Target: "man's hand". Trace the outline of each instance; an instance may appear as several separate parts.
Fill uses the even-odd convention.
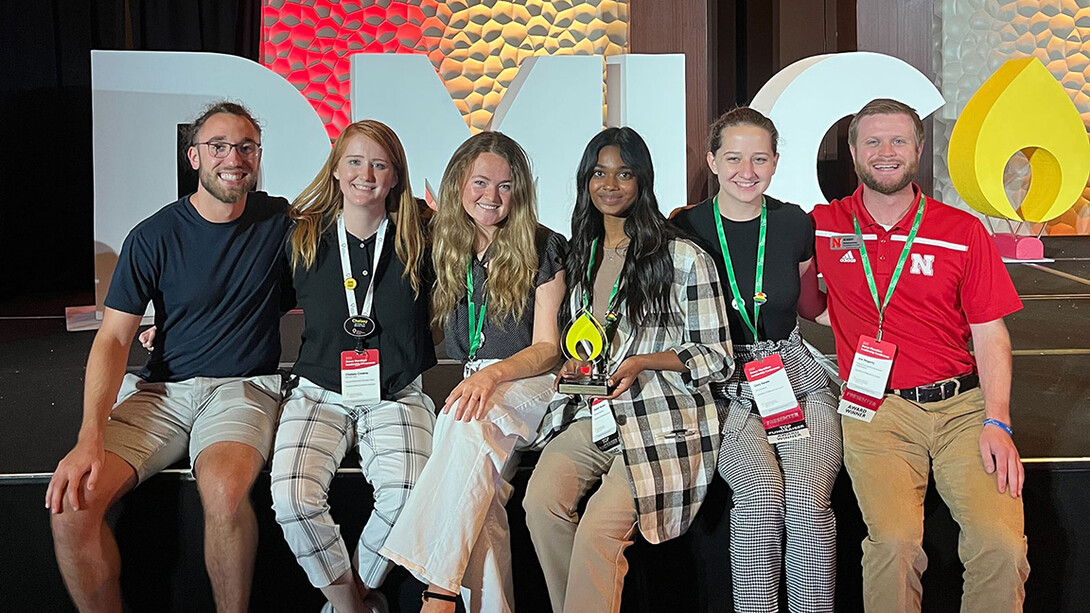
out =
[[[60,461],[48,485],[44,505],[54,513],[61,513],[63,509],[63,500],[66,493],[71,507],[80,511],[79,486],[86,476],[86,490],[94,490],[101,469],[105,460],[105,450],[101,439],[89,441],[85,441],[81,439],[71,451]]]
[[[978,324],[969,324],[984,398],[985,416],[1007,424],[1011,423],[1009,407],[1012,364],[1010,337],[1003,320],[998,319]],[[979,446],[985,470],[989,474],[995,473],[999,492],[1007,491],[1013,499],[1021,496],[1024,479],[1024,470],[1017,450],[1009,434],[1004,430],[994,425],[985,425],[979,437]]]
[[[465,379],[454,388],[444,403],[443,412],[447,413],[457,404],[454,420],[469,422],[474,419],[482,419],[489,409],[491,396],[498,384],[497,378],[493,376],[488,367],[484,368]]]
[[[996,473],[998,492],[1008,492],[1013,499],[1021,497],[1024,480],[1024,470],[1018,451],[1011,438],[1007,433],[998,427],[985,425],[979,437],[979,446],[985,470],[989,474]]]
[[[157,331],[156,326],[152,326],[139,334],[138,338],[142,346],[149,352],[153,351],[154,347],[154,341]]]

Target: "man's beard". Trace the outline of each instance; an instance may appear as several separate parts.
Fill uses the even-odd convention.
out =
[[[872,173],[869,166],[863,165],[858,162],[855,163],[855,171],[861,182],[867,187],[879,193],[887,195],[897,193],[912,183],[918,173],[919,165],[918,160],[913,158],[906,161],[903,165],[903,172],[900,178],[894,182],[881,183]]]
[[[236,187],[225,187],[219,183],[216,174],[221,171],[217,169],[205,169],[203,168],[199,170],[199,180],[204,189],[219,201],[228,204],[237,202],[242,199],[244,195],[252,189],[256,183],[256,173],[246,173],[246,180]]]

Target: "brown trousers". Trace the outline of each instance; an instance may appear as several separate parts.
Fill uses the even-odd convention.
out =
[[[869,613],[920,612],[922,592],[920,578],[928,562],[922,548],[923,528],[923,504],[929,473],[933,469],[937,488],[960,527],[959,554],[965,568],[962,612],[1000,613],[1021,611],[1025,595],[1024,584],[1028,575],[1022,501],[998,491],[996,476],[985,472],[978,441],[985,420],[983,394],[978,388],[941,402],[919,404],[888,394],[871,423],[843,417],[845,463],[869,533],[863,544],[864,603]]]

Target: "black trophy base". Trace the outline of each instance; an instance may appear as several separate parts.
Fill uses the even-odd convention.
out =
[[[591,379],[571,380],[562,380],[558,385],[558,391],[563,394],[598,396],[608,396],[612,391],[605,378],[589,378]]]

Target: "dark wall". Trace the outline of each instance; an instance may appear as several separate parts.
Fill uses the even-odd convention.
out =
[[[687,182],[689,203],[698,202],[717,188],[705,163],[707,128],[717,116],[735,106],[748,104],[763,85],[782,68],[801,58],[819,54],[856,50],[856,0],[679,0],[675,3],[656,0],[629,0],[629,46],[632,53],[684,53],[686,57],[686,94]],[[831,130],[821,151],[818,164],[820,181],[827,196],[838,197],[854,189],[855,181],[846,140],[846,123]]]
[[[933,57],[935,47],[933,29],[935,10],[935,0],[903,0],[893,3],[883,0],[857,0],[857,33],[859,50],[889,54],[905,61],[934,82],[935,76]],[[921,159],[917,182],[925,193],[931,193],[933,184],[933,156],[925,152]],[[929,117],[924,119],[926,145],[929,149],[933,137],[933,119]]]
[[[685,53],[687,195],[689,204],[706,198],[708,178],[704,160],[705,156],[704,135],[714,105],[718,65],[718,32],[714,25],[714,17],[718,8],[715,0],[674,0],[668,3],[657,0],[629,0],[629,52],[634,53]]]
[[[127,50],[213,51],[257,59],[260,39],[260,0],[204,0],[184,2],[169,0],[54,0],[50,2],[9,3],[0,24],[0,122],[5,131],[0,156],[5,197],[0,202],[0,305],[6,313],[61,314],[56,305],[49,305],[50,313],[24,312],[35,304],[93,304],[93,199],[91,121],[90,50]]]

